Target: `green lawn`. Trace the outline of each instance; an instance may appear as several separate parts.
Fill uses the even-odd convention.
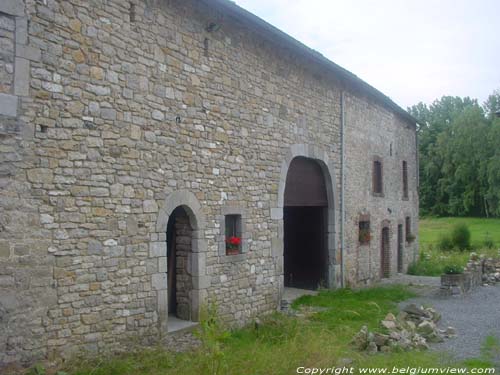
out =
[[[364,289],[359,291],[344,290],[332,291],[323,291],[317,296],[305,296],[294,302],[294,306],[303,310],[303,317],[293,317],[277,313],[261,318],[262,322],[258,325],[252,324],[245,328],[230,332],[225,332],[217,325],[202,322],[204,346],[196,352],[176,354],[167,352],[162,348],[132,352],[116,357],[94,358],[68,364],[64,370],[71,375],[120,375],[207,374],[295,374],[298,366],[315,367],[325,367],[342,366],[346,363],[356,369],[360,367],[429,367],[456,366],[479,367],[490,366],[489,360],[473,359],[466,363],[452,363],[444,353],[411,351],[379,354],[371,356],[357,351],[350,346],[349,342],[362,325],[367,325],[372,330],[380,330],[380,320],[389,312],[397,312],[397,303],[415,295],[404,287],[396,286]]]
[[[454,225],[461,223],[467,224],[471,232],[471,241],[473,247],[480,248],[485,239],[489,237],[494,241],[496,246],[500,247],[500,219],[468,218],[425,218],[420,220],[419,227],[419,242],[421,246],[433,244],[435,245],[443,234],[450,233]]]
[[[416,263],[409,266],[408,273],[416,275],[434,276],[438,276],[443,273],[444,266],[451,265],[465,266],[469,259],[471,251],[493,257],[497,257],[500,246],[500,219],[460,218],[426,218],[420,220],[419,226],[420,260]],[[471,232],[471,249],[467,251],[442,251],[439,248],[439,239],[444,236],[450,234],[453,228],[456,224],[466,224]],[[493,248],[487,248],[483,245],[486,239],[490,239],[494,244]]]

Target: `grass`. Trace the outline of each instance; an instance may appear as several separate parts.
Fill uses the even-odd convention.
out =
[[[470,252],[474,251],[479,254],[483,254],[490,257],[497,257],[500,246],[500,219],[460,218],[426,218],[420,220],[419,230],[420,258],[418,262],[410,265],[408,270],[408,274],[430,276],[440,276],[443,272],[443,268],[447,265],[454,265],[465,266],[470,257]],[[471,234],[471,241],[472,249],[469,251],[460,251],[456,250],[448,251],[442,251],[438,249],[438,244],[441,237],[450,233],[456,224],[465,224],[469,227]],[[494,244],[494,248],[487,248],[482,246],[486,239],[492,240]]]
[[[467,263],[470,257],[470,252],[465,250],[465,252],[454,250],[445,252],[438,250],[436,246],[430,245],[421,248],[419,260],[415,263],[410,264],[408,268],[408,274],[414,275],[431,276],[438,276],[442,274],[444,268],[448,265],[455,265],[464,267]],[[493,257],[498,255],[498,250],[494,248],[495,249],[485,249],[475,250],[478,254],[482,254]]]
[[[391,286],[366,289],[358,291],[347,290],[323,291],[317,296],[305,296],[294,302],[293,306],[302,310],[305,317],[292,317],[277,313],[264,317],[262,323],[233,331],[228,335],[214,335],[206,332],[201,336],[210,341],[210,337],[219,337],[220,352],[214,352],[210,349],[213,345],[209,344],[197,351],[189,353],[174,354],[158,348],[130,353],[119,356],[89,360],[71,363],[63,370],[72,375],[119,375],[202,374],[295,374],[298,366],[315,367],[327,367],[338,366],[347,359],[353,362],[347,366],[360,367],[438,367],[451,365],[445,356],[439,353],[419,351],[387,353],[370,356],[356,351],[348,344],[362,325],[366,325],[372,330],[380,330],[380,320],[389,312],[397,312],[397,303],[413,296],[412,292],[402,286]],[[467,366],[484,366],[489,363],[487,359],[480,359],[471,360]]]
[[[441,218],[424,218],[419,221],[419,242],[421,247],[425,247],[429,245],[436,245],[443,234],[450,233],[456,224],[464,223],[468,226],[471,232],[471,242],[473,248],[482,248],[484,240],[490,237],[498,249],[500,246],[500,219],[470,218],[454,218],[445,217]]]

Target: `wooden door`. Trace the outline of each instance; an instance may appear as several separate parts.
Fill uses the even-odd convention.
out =
[[[403,225],[401,224],[398,227],[398,273],[402,273],[403,271]]]
[[[390,249],[389,232],[389,228],[386,227],[382,229],[381,248],[381,278],[386,278],[390,277]]]

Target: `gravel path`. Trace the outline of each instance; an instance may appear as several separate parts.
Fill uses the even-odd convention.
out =
[[[400,308],[410,303],[433,306],[442,316],[442,318],[438,325],[442,328],[450,326],[454,327],[457,332],[457,336],[446,340],[442,343],[432,345],[433,349],[451,353],[456,359],[461,360],[480,356],[480,349],[487,336],[496,336],[500,341],[500,285],[495,286],[490,286],[480,287],[471,293],[464,296],[439,296],[436,290],[423,296],[408,300],[400,304]]]

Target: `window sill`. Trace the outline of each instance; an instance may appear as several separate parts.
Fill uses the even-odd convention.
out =
[[[247,253],[239,253],[241,254],[231,255],[226,255],[226,254],[219,256],[219,263],[230,263],[239,262],[243,261],[247,259]]]

